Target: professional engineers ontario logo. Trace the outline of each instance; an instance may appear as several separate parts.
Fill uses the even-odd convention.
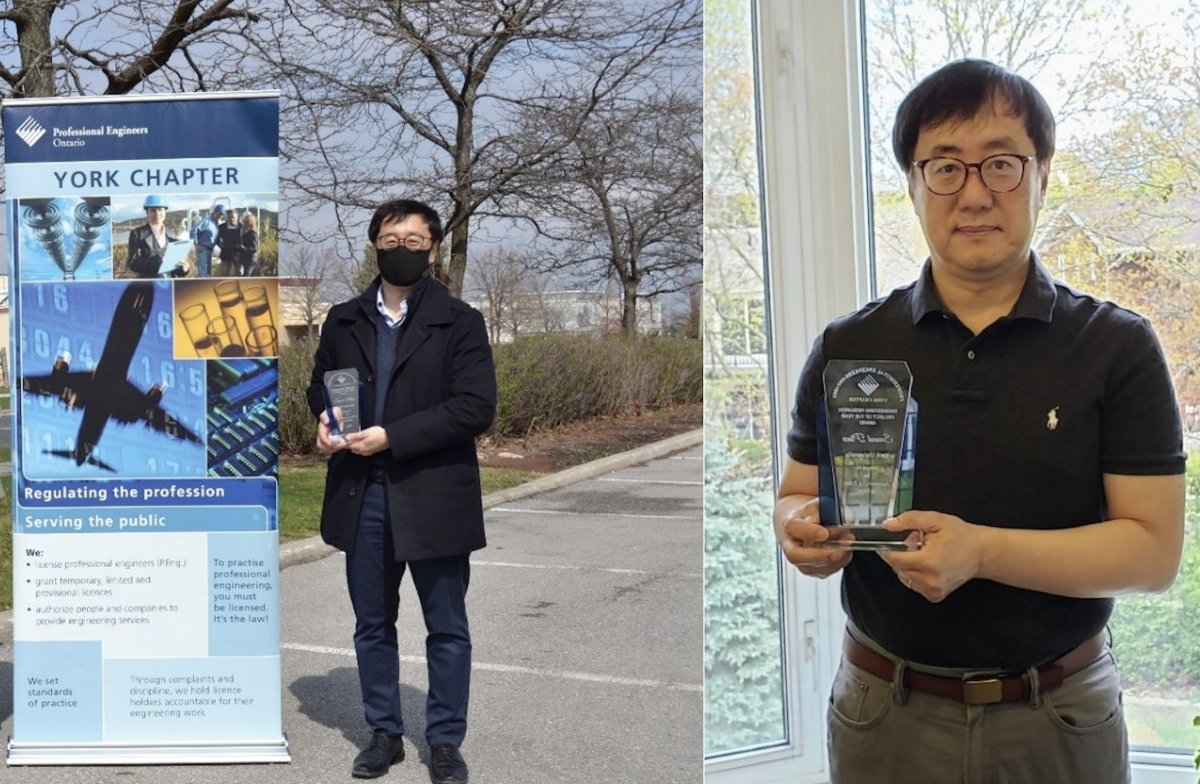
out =
[[[36,121],[33,117],[29,117],[26,121],[21,124],[16,131],[16,135],[24,141],[28,146],[32,147],[46,132],[45,128]]]
[[[880,384],[869,374],[858,383],[858,386],[865,394],[870,395],[880,388]]]

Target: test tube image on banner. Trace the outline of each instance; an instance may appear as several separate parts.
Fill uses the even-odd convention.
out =
[[[38,199],[20,199],[16,208],[19,258],[17,265],[22,281],[112,280],[112,230],[109,197]]]
[[[278,357],[280,324],[279,287],[277,278],[231,278],[212,280],[180,280],[175,282],[175,357],[197,358]]]
[[[21,468],[28,479],[192,477],[206,475],[205,436],[205,363],[174,359],[172,348],[171,287],[167,282],[137,281],[84,284],[27,283],[20,286],[22,314],[20,347],[21,375]]]
[[[278,365],[275,359],[251,358],[232,358],[210,361],[208,371],[208,438],[209,476],[221,477],[277,476],[279,449],[278,424]]]

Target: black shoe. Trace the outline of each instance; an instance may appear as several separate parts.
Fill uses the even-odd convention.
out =
[[[386,775],[391,765],[404,760],[405,754],[402,737],[391,737],[381,730],[376,730],[368,746],[361,751],[355,759],[352,770],[352,775],[357,778],[374,778]]]
[[[468,769],[457,745],[450,743],[438,743],[432,745],[430,751],[430,776],[433,784],[465,784],[468,780]]]

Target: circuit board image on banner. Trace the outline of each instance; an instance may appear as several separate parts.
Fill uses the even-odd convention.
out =
[[[208,361],[208,444],[209,476],[220,477],[277,476],[279,449],[278,422],[278,363],[274,358],[230,358]]]
[[[205,362],[173,358],[171,283],[163,281],[81,283],[25,283],[21,284],[20,365],[21,469],[27,479],[197,477],[206,475],[205,436]]]
[[[19,269],[21,281],[111,280],[113,276],[110,198],[104,197],[38,199],[23,199],[18,202]]]

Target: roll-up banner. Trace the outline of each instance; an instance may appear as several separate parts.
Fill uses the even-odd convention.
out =
[[[277,508],[278,444],[278,95],[272,92],[5,101],[3,108],[14,409],[13,476],[14,727],[6,758],[10,765],[284,762],[290,757],[282,730]]]

